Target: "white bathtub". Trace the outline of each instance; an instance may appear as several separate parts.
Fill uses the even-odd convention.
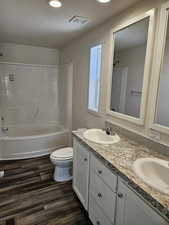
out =
[[[17,128],[15,127],[9,128],[9,129],[5,134],[5,135],[0,137],[0,160],[6,160],[21,159],[37,157],[49,154],[56,149],[63,147],[68,146],[70,134],[69,130],[62,127],[63,126],[58,126],[48,125],[50,126],[28,127]]]

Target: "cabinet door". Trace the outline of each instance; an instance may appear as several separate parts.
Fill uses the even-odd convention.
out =
[[[168,225],[168,223],[157,213],[149,206],[135,193],[128,187],[124,184],[121,182],[119,182],[118,194],[117,209],[116,225],[164,225]]]
[[[81,202],[86,210],[88,209],[88,194],[89,176],[89,153],[87,149],[75,139],[74,138],[73,147],[74,151],[73,168],[73,188]]]
[[[109,221],[108,217],[104,214],[102,209],[99,206],[93,197],[91,195],[89,202],[90,200],[89,206],[90,204],[89,213],[89,217],[93,224],[94,225],[113,225],[113,223]]]

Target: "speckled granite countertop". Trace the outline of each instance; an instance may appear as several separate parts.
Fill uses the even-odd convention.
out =
[[[129,185],[139,194],[150,204],[155,208],[164,216],[169,220],[169,196],[161,193],[150,187],[144,183],[135,174],[132,169],[133,162],[138,158],[142,158],[149,157],[154,158],[154,157],[162,159],[169,161],[169,158],[149,149],[142,145],[138,144],[138,143],[119,134],[121,139],[118,143],[111,145],[101,145],[90,142],[83,138],[83,131],[73,131],[73,136],[74,136],[91,150],[95,154],[103,161],[103,163],[115,172],[124,179],[127,183]]]

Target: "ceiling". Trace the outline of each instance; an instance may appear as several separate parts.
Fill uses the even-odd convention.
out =
[[[101,4],[94,0],[62,0],[63,4],[63,7],[58,9],[49,7],[47,0],[0,0],[0,42],[11,42],[19,44],[23,44],[41,46],[55,48],[63,47],[67,43],[100,24],[112,16],[129,7],[140,0],[113,0],[109,3],[105,4]],[[90,20],[87,24],[83,25],[70,24],[68,21],[74,15],[82,16],[86,17]]]
[[[119,31],[115,34],[115,51],[120,52],[118,51],[123,51],[132,48],[136,48],[134,47],[145,45],[147,41],[148,35],[149,21],[149,17],[140,21],[125,28]]]

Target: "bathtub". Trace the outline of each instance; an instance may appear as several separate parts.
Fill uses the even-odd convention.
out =
[[[32,127],[34,126],[26,127],[12,127],[0,137],[0,160],[8,160],[21,159],[32,158],[41,156],[49,154],[56,149],[63,147],[68,146],[70,135],[70,134],[69,130],[64,128],[65,127],[60,126],[48,125],[50,126],[46,126]]]

